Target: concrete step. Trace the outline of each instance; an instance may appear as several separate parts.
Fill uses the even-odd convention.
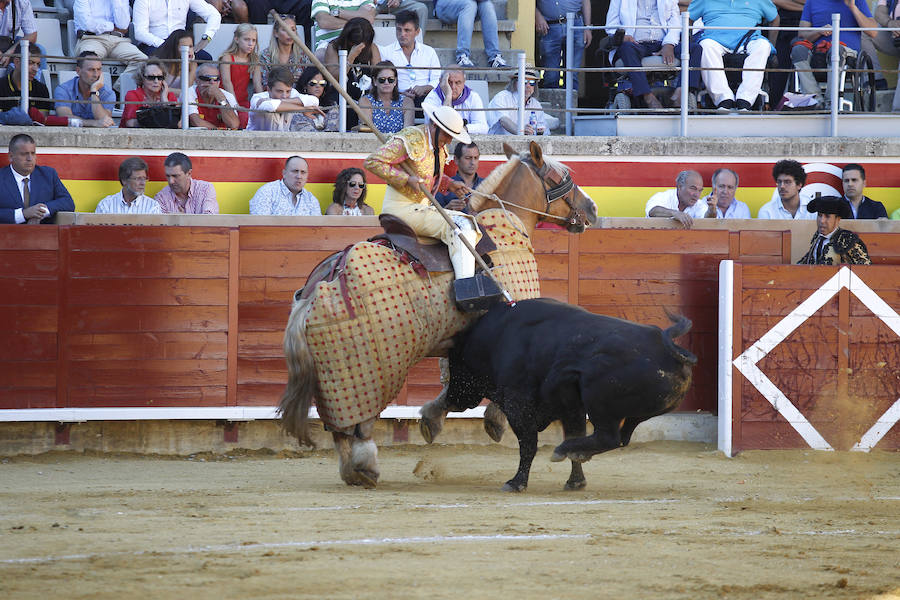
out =
[[[507,19],[507,0],[492,0],[494,5],[496,14],[498,19]],[[434,4],[433,0],[421,0],[428,8],[428,15],[433,16],[434,12]]]

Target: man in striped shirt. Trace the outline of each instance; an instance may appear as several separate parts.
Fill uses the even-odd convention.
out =
[[[118,170],[118,178],[123,188],[119,191],[102,199],[95,209],[95,213],[108,214],[161,214],[159,203],[154,199],[145,195],[145,188],[148,178],[148,166],[144,160],[139,157],[129,157],[121,163]]]
[[[314,0],[311,9],[311,16],[316,24],[315,50],[324,50],[328,43],[339,36],[340,32],[349,20],[359,17],[367,19],[370,23],[374,22],[376,12],[374,0]]]

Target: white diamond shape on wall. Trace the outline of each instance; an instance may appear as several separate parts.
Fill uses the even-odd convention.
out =
[[[852,271],[845,266],[774,326],[749,348],[734,360],[733,364],[787,421],[812,448],[822,450],[834,450],[831,446],[785,395],[768,378],[756,364],[777,346],[843,288],[847,288],[878,318],[900,338],[900,315],[892,308]],[[869,451],[900,419],[900,399],[898,399],[853,446],[852,450]]]

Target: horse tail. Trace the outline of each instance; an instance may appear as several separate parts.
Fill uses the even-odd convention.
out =
[[[308,417],[313,398],[318,388],[318,382],[314,359],[307,343],[305,331],[307,319],[313,306],[311,299],[295,300],[286,328],[283,343],[288,370],[288,382],[276,412],[280,415],[282,429],[288,434],[297,438],[301,444],[314,446],[309,434]]]
[[[667,310],[666,313],[668,317],[673,323],[670,327],[663,331],[662,339],[665,346],[671,355],[684,364],[695,365],[697,362],[697,357],[692,353],[674,343],[674,339],[688,333],[692,326],[692,321],[683,315],[678,315],[671,313]]]

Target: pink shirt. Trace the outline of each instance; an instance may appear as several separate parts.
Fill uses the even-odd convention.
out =
[[[208,182],[192,179],[190,187],[186,201],[178,200],[169,185],[156,194],[155,199],[159,204],[163,213],[168,214],[176,213],[193,214],[219,214],[219,209],[214,186]]]

